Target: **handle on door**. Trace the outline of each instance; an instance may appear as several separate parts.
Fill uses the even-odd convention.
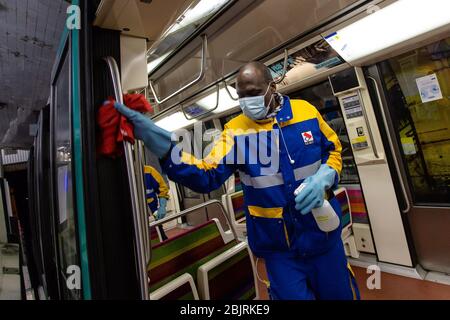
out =
[[[399,180],[402,191],[406,206],[406,208],[400,210],[404,213],[408,213],[411,209],[410,201],[407,193],[405,184],[401,173],[400,166],[396,157],[395,156],[395,151],[394,144],[390,135],[387,133],[387,137],[390,149],[394,157],[394,164]],[[380,91],[378,83],[376,79],[370,76],[366,77],[373,82],[380,107],[382,117],[385,128],[388,130],[388,124]]]
[[[145,223],[142,214],[146,216],[146,211],[141,211],[140,201],[144,201],[140,197],[137,181],[136,172],[134,165],[134,157],[132,146],[129,142],[124,141],[124,147],[127,171],[128,174],[132,208],[136,251],[137,257],[137,261],[138,280],[140,283],[140,292],[142,300],[149,300],[149,289],[147,273],[146,248],[145,239],[150,239],[149,235],[144,234],[149,232],[148,223]],[[119,68],[114,58],[110,57],[105,57],[104,59],[109,69],[113,86],[116,101],[123,104],[123,95],[120,78]]]

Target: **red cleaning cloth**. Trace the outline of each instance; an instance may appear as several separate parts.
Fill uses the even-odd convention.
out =
[[[123,142],[124,140],[134,144],[134,129],[131,123],[114,108],[115,99],[109,98],[107,103],[100,107],[97,116],[97,122],[100,128],[100,132],[97,145],[98,147],[98,153],[106,156],[115,157],[119,156],[123,154]],[[150,104],[142,94],[127,94],[123,96],[125,106],[139,112],[152,112],[153,110]]]

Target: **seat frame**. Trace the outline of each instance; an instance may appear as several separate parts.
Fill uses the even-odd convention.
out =
[[[180,276],[161,287],[150,293],[150,300],[159,300],[172,292],[178,288],[188,283],[190,286],[194,296],[194,300],[199,300],[199,296],[198,291],[193,278],[189,273],[185,273]]]
[[[246,239],[247,235],[246,219],[245,216],[242,218],[238,220],[236,220],[235,214],[232,202],[232,197],[239,194],[243,194],[243,193],[242,189],[241,191],[234,192],[230,194],[224,194],[222,197],[222,202],[228,213],[232,226],[235,230],[239,239],[242,240]]]
[[[199,267],[197,271],[197,279],[200,296],[203,300],[210,300],[210,294],[208,276],[209,271],[213,269],[239,253],[244,250],[248,250],[249,258],[251,262],[253,277],[255,288],[255,300],[259,300],[259,295],[257,278],[256,273],[256,266],[254,261],[253,256],[246,242],[241,242],[214,258]]]

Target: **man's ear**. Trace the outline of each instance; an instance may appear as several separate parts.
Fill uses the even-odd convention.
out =
[[[270,85],[271,88],[273,92],[276,92],[277,88],[277,86],[275,82],[273,80]]]

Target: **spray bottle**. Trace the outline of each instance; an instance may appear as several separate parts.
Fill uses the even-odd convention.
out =
[[[331,205],[327,200],[324,200],[322,207],[312,209],[312,213],[320,230],[324,232],[330,232],[335,230],[339,227],[340,223],[340,219]],[[305,188],[307,184],[303,183],[295,190],[294,195],[297,196]]]

